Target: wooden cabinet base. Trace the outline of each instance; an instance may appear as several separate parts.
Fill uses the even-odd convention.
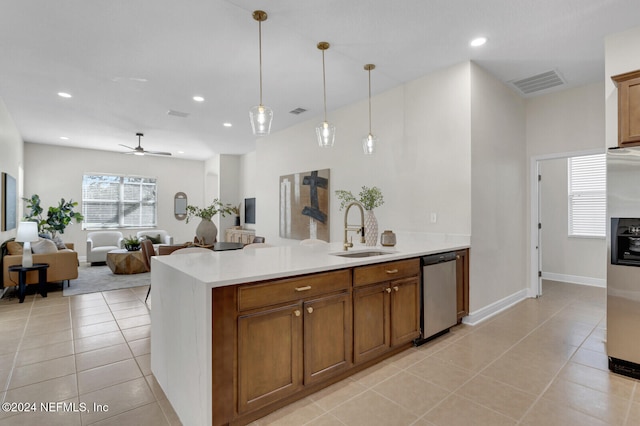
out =
[[[387,352],[383,355],[373,360],[355,365],[347,371],[315,385],[310,385],[290,396],[268,405],[258,410],[239,416],[234,419],[227,422],[218,422],[216,419],[216,412],[213,413],[214,425],[221,425],[228,424],[234,426],[239,426],[246,425],[269,414],[294,402],[304,398],[318,391],[347,378],[352,375],[372,366],[379,363],[381,361],[399,353],[412,347],[412,342],[399,346]]]

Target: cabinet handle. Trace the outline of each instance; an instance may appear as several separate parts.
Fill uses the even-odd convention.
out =
[[[295,316],[298,317],[302,314],[301,313],[300,310],[295,310],[294,313]]]
[[[395,292],[399,291],[399,287],[398,286],[395,286],[393,287],[394,291],[397,291]]]
[[[391,293],[391,288],[387,288],[384,290],[388,293]]]
[[[308,306],[307,311],[309,314],[313,313],[314,309],[313,311],[313,307],[309,307]]]
[[[459,260],[460,259],[460,255],[456,255],[456,259]]]
[[[295,291],[299,292],[311,290],[310,289],[313,287],[309,286],[305,286],[303,287],[297,287],[296,286]]]
[[[395,274],[399,272],[399,270],[397,269],[394,269],[390,270],[386,270],[386,273],[389,274]]]

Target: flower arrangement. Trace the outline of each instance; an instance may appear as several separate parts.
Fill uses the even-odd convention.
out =
[[[364,206],[365,210],[373,210],[374,208],[382,206],[384,202],[383,196],[381,190],[375,186],[371,188],[362,185],[362,190],[360,191],[358,200],[351,191],[341,190],[335,190],[336,194],[339,200],[341,200],[340,209],[341,211],[350,203],[355,201],[360,203]]]
[[[208,207],[202,208],[195,206],[191,205],[187,205],[186,209],[187,211],[186,223],[188,223],[190,219],[194,217],[198,217],[204,220],[211,220],[216,214],[220,213],[222,217],[225,217],[226,215],[234,213],[234,207],[230,204],[223,204],[220,200],[216,198]]]

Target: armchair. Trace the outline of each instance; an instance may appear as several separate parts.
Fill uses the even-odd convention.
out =
[[[99,231],[87,233],[87,249],[86,253],[87,257],[87,261],[93,265],[95,263],[102,263],[106,262],[106,256],[109,251],[119,249],[122,247],[123,234],[118,231]]]

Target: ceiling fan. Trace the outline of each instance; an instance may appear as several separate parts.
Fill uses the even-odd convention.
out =
[[[160,155],[169,156],[173,155],[169,152],[152,151],[146,150],[141,147],[141,138],[145,135],[142,133],[136,133],[136,136],[138,136],[138,146],[134,148],[126,145],[120,144],[119,145],[131,150],[131,152],[126,152],[123,154],[145,155],[145,154],[150,155]]]

